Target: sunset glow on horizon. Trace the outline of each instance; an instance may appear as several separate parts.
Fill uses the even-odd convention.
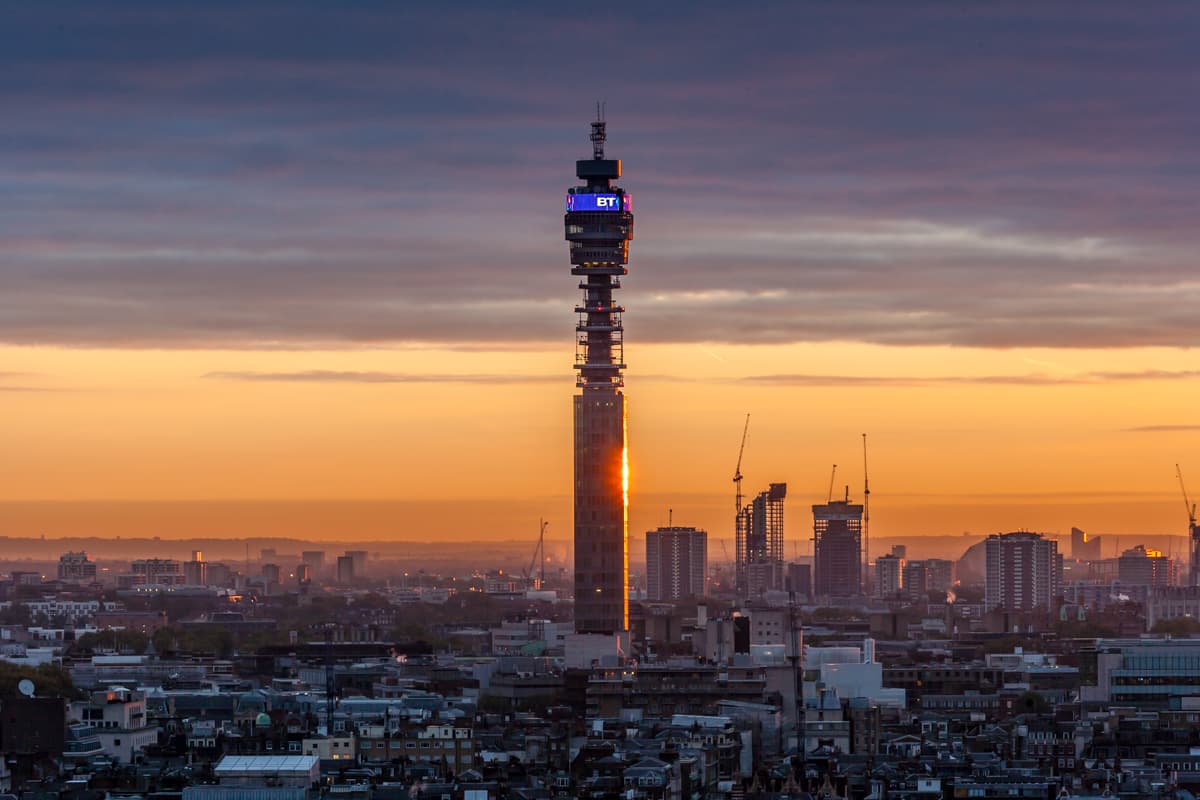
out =
[[[68,26],[38,7],[14,8],[0,38],[8,143],[0,155],[7,205],[0,227],[0,536],[251,536],[457,540],[533,538],[540,515],[565,539],[571,526],[574,285],[562,237],[563,191],[590,150],[586,132],[595,98],[606,99],[610,142],[638,199],[637,235],[622,286],[629,413],[623,480],[630,536],[673,520],[733,537],[733,471],[746,412],[752,415],[743,468],[747,495],[786,481],[788,549],[807,547],[811,502],[823,501],[832,463],[853,499],[862,496],[861,433],[871,437],[871,538],[1012,530],[1181,535],[1187,530],[1174,464],[1200,493],[1197,230],[1200,113],[1194,105],[1196,15],[1177,5],[1152,15],[1115,5],[1088,17],[1051,8],[919,5],[866,16],[853,7],[746,8],[735,25],[713,9],[602,11],[489,6],[336,9],[301,3],[283,27],[272,11],[247,8],[244,28],[230,29],[219,11],[185,3],[174,17],[137,2],[100,11],[83,5]],[[584,21],[623,44],[623,57],[581,75],[572,40],[554,31]]]

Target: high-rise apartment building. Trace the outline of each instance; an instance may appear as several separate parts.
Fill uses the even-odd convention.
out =
[[[174,559],[163,559],[152,558],[135,560],[131,564],[131,572],[134,577],[132,585],[175,585],[182,584],[184,579],[182,566],[181,562]]]
[[[1165,587],[1178,584],[1178,565],[1159,550],[1147,549],[1143,544],[1135,547],[1124,551],[1118,559],[1118,576],[1120,584],[1155,587]]]
[[[784,506],[787,490],[787,483],[771,483],[766,491],[760,493],[739,511],[735,526],[736,576],[738,594],[743,597],[759,597],[764,591],[784,589]]]
[[[907,597],[915,599],[923,597],[930,592],[944,593],[951,588],[954,582],[954,562],[948,559],[928,559],[907,561],[903,566],[903,594]]]
[[[835,500],[825,504],[814,504],[812,508],[814,521],[814,582],[816,595],[836,597],[857,596],[862,594],[862,528],[863,504],[852,504],[847,496],[844,500]]]
[[[646,534],[646,560],[647,598],[652,601],[670,601],[706,595],[707,559],[707,532],[691,527],[661,527]]]
[[[338,556],[336,562],[336,580],[338,584],[345,585],[350,585],[354,582],[356,575],[354,560],[352,556],[348,555]]]
[[[207,585],[208,581],[207,570],[207,564],[204,560],[202,551],[198,550],[194,550],[190,561],[184,562],[183,567],[184,581],[185,585],[200,586]]]
[[[351,558],[353,562],[354,575],[358,578],[363,578],[367,576],[368,560],[368,551],[364,550],[347,550],[344,555]]]
[[[203,562],[204,572],[204,583],[212,586],[227,587],[231,585],[234,575],[233,570],[226,564],[218,562]]]
[[[984,602],[986,610],[1003,609],[1007,611],[1027,613],[1040,609],[1050,612],[1062,589],[1062,556],[1058,552],[1056,541],[1029,531],[990,535],[985,543],[986,575]]]
[[[894,598],[901,593],[905,563],[904,559],[893,553],[877,557],[874,563],[875,573],[874,591],[876,596],[880,598]]]
[[[576,176],[583,184],[572,187],[566,196],[565,237],[569,243],[571,274],[579,278],[583,297],[576,309],[576,367],[579,392],[574,398],[574,613],[577,634],[613,634],[628,630],[628,476],[626,406],[623,391],[623,307],[614,302],[613,294],[627,270],[629,242],[634,234],[630,195],[612,182],[621,177],[621,160],[605,158],[606,124],[601,118],[592,123],[593,158],[576,162]]]
[[[946,592],[955,584],[955,562],[947,559],[930,558],[925,560],[926,570],[926,591]]]
[[[325,551],[308,550],[301,553],[301,561],[309,566],[314,575],[321,575],[325,567]]]
[[[97,564],[90,559],[85,551],[64,553],[60,558],[58,566],[58,580],[70,583],[91,583],[95,581],[97,576]]]

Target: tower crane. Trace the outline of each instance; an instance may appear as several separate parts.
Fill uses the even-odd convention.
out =
[[[748,427],[751,414],[747,413],[736,466],[734,475],[732,479],[735,485],[735,514],[740,513],[743,503],[742,484],[743,476],[740,469],[741,464],[748,432]]]
[[[831,474],[828,491],[827,492],[827,505],[832,501],[832,493],[836,475],[837,465],[833,463]]]
[[[539,536],[529,566],[524,572],[524,577],[526,588],[541,589],[545,584],[545,568],[544,535],[549,523],[543,519],[539,519]],[[539,573],[536,585],[532,585],[535,566],[541,559]]]
[[[1193,586],[1200,585],[1200,528],[1197,524],[1196,505],[1190,501],[1179,464],[1177,462],[1176,470],[1188,518],[1189,550],[1189,581]]]
[[[740,592],[745,586],[744,564],[747,554],[747,545],[746,538],[748,531],[743,530],[743,501],[741,464],[748,432],[750,414],[747,412],[733,480],[735,487],[735,509],[734,528],[735,550],[735,585]]]

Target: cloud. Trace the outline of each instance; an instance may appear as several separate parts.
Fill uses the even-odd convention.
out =
[[[1196,12],[1182,5],[1149,16],[1123,4],[1094,4],[1085,20],[1056,8],[971,7],[949,15],[940,4],[908,4],[892,13],[846,6],[738,9],[712,3],[648,8],[545,8],[533,5],[429,7],[362,4],[350,10],[303,2],[237,8],[242,25],[230,26],[222,4],[181,3],[167,16],[149,2],[116,8],[23,6],[0,29],[0,91],[7,113],[0,139],[0,282],[0,343],[114,347],[293,348],[432,343],[469,349],[485,342],[561,342],[571,335],[575,285],[565,264],[560,201],[576,158],[587,155],[588,101],[579,97],[577,76],[585,69],[593,94],[609,97],[610,153],[622,158],[639,217],[624,297],[631,341],[763,343],[836,340],[991,347],[1200,346],[1196,268],[1200,109],[1177,98],[1194,95]],[[583,34],[621,43],[620,54],[597,69],[576,45]]]
[[[52,389],[40,386],[18,385],[9,384],[4,382],[16,379],[25,379],[37,375],[37,373],[18,371],[0,371],[0,393],[5,392],[13,393],[36,392],[61,391],[60,389]]]
[[[308,370],[296,372],[221,371],[204,374],[204,378],[238,381],[261,382],[300,382],[378,384],[409,383],[464,383],[502,385],[508,384],[561,383],[568,379],[566,375],[449,374],[433,373],[400,373],[373,371],[350,371]]]
[[[1146,433],[1177,432],[1200,431],[1200,424],[1163,424],[1161,425],[1150,425],[1134,427],[1125,429],[1125,432]]]
[[[1105,371],[1090,373],[1095,377],[1102,380],[1111,381],[1165,380],[1187,380],[1200,378],[1200,370],[1181,370],[1177,371],[1165,370],[1142,370],[1140,371]]]
[[[775,374],[744,377],[738,380],[759,385],[826,387],[859,386],[918,387],[963,385],[1059,386],[1147,380],[1183,380],[1200,378],[1200,371],[1192,370],[1177,371],[1147,370],[1135,372],[1089,372],[1070,375],[1047,375],[1043,374],[962,376],[872,376],[793,374]],[[1135,430],[1150,430],[1153,428],[1140,428]]]

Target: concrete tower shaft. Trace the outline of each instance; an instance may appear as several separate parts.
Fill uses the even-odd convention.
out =
[[[584,184],[570,188],[566,198],[565,237],[568,242],[572,275],[579,277],[583,298],[577,312],[575,365],[580,393],[574,398],[575,512],[575,628],[578,633],[614,634],[628,629],[628,522],[627,509],[628,475],[625,398],[622,392],[624,363],[622,315],[624,308],[615,304],[612,293],[620,287],[620,277],[627,274],[628,244],[632,237],[633,217],[629,195],[612,182],[621,176],[621,161],[605,158],[606,125],[600,118],[592,124],[593,158],[577,161],[576,175]]]

